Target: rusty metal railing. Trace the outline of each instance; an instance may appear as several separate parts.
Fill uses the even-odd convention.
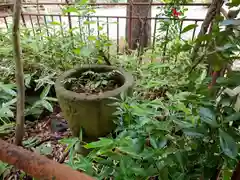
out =
[[[42,26],[48,27],[51,22],[57,23],[66,25],[65,27],[61,27],[61,31],[65,31],[71,29],[72,27],[80,29],[81,24],[79,19],[84,18],[96,21],[96,24],[88,24],[88,30],[91,30],[94,26],[95,30],[95,35],[99,36],[100,32],[99,27],[101,24],[105,23],[104,31],[109,39],[116,41],[116,50],[119,54],[121,43],[120,39],[125,37],[125,30],[123,31],[127,19],[137,19],[141,18],[141,17],[131,16],[124,16],[126,15],[119,16],[113,15],[109,16],[101,15],[90,15],[85,17],[70,13],[65,14],[59,13],[29,13],[23,12],[21,17],[22,25],[30,29],[34,32]],[[156,15],[155,17],[142,17],[146,19],[151,21],[152,29],[151,47],[150,48],[154,49],[156,44],[156,34],[158,30],[159,24],[158,22],[168,20],[168,18]],[[181,21],[181,28],[178,33],[180,34],[183,28],[189,24],[195,24],[200,26],[204,19],[189,18],[184,19],[180,19],[177,21]],[[94,3],[88,5],[97,6],[124,6],[124,7],[132,5],[145,5],[149,3],[102,3],[92,4]],[[50,3],[23,3],[23,6],[49,6],[54,5],[65,6],[74,5],[74,3]],[[0,26],[2,23],[2,28],[8,28],[11,23],[11,14],[4,14],[0,16]],[[195,37],[199,27],[195,27],[191,32],[188,32],[188,38],[190,39]],[[180,4],[178,5],[191,7],[192,6],[208,6],[211,4],[197,3],[191,4]],[[170,5],[171,3],[166,4],[164,3],[152,3],[152,6],[161,6]],[[165,33],[165,39],[168,39],[168,28]],[[12,4],[8,4],[8,8],[12,6]],[[90,32],[87,33],[90,35]]]
[[[10,144],[0,139],[0,160],[11,165],[12,165],[30,175],[36,178],[48,180],[56,179],[57,180],[92,180],[94,179],[84,174],[74,170],[69,167],[65,165],[60,164],[43,156],[37,154],[26,150],[21,147]]]
[[[119,6],[136,5],[147,5],[150,3],[142,2],[132,2],[134,3],[129,4],[131,3],[88,3],[88,5],[95,6],[101,6],[99,5],[106,6]],[[40,3],[32,2],[28,2],[26,3],[22,3],[23,7],[25,5],[48,5],[64,5],[62,6],[69,5],[75,5],[75,3],[68,2],[70,3],[62,2],[43,2],[45,3],[38,2]],[[212,4],[210,3],[180,3],[177,5],[184,6],[209,6]],[[171,5],[175,5],[172,3],[153,3],[150,5],[155,6],[160,6]],[[13,6],[13,3],[0,3],[0,6],[10,7]]]

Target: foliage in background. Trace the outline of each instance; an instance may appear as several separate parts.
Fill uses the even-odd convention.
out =
[[[214,178],[218,175],[225,179],[229,179],[239,157],[239,143],[240,139],[239,128],[239,73],[233,72],[226,77],[219,78],[216,87],[221,89],[214,97],[209,91],[208,85],[211,80],[207,73],[207,61],[203,61],[194,68],[189,56],[192,45],[197,41],[210,42],[214,39],[218,43],[214,47],[214,53],[221,57],[224,61],[232,56],[232,51],[239,52],[239,42],[236,37],[222,32],[220,28],[216,27],[212,34],[190,41],[185,41],[179,38],[180,25],[179,21],[174,20],[169,23],[163,25],[159,31],[166,31],[166,27],[172,26],[168,39],[163,39],[166,44],[166,58],[163,62],[146,63],[142,65],[138,64],[138,58],[133,55],[114,56],[110,59],[114,63],[134,73],[136,80],[136,91],[132,98],[126,98],[123,94],[116,104],[120,108],[116,111],[118,127],[113,136],[102,138],[98,141],[87,144],[76,138],[62,140],[62,143],[69,145],[66,151],[70,149],[70,158],[68,163],[71,167],[85,172],[100,179],[108,178],[121,179],[144,179],[156,177],[163,180],[171,179],[186,180],[205,179]],[[108,39],[101,25],[99,29],[99,35],[95,32],[90,31],[89,24],[96,24],[95,20],[82,17],[80,30],[74,27],[69,31],[63,31],[64,25],[54,21],[49,23],[47,27],[41,27],[34,35],[31,30],[23,29],[21,33],[23,56],[25,63],[25,86],[32,92],[27,99],[26,115],[39,115],[45,109],[52,111],[51,102],[56,100],[47,96],[54,96],[52,89],[56,76],[63,71],[71,68],[77,64],[90,63],[103,63],[103,57],[99,55],[99,50],[105,51],[113,44]],[[5,125],[0,127],[0,132],[10,130],[12,126],[8,124],[14,116],[15,110],[14,104],[16,95],[13,74],[14,70],[11,47],[11,34],[7,32],[0,32],[0,83],[0,115],[1,123]],[[81,6],[70,6],[62,11],[65,13],[89,15],[95,11],[82,2]],[[74,154],[74,146],[80,143],[86,148],[94,150],[86,157]],[[164,12],[168,17],[176,16],[181,9],[177,5],[173,7],[167,7]],[[162,52],[162,46],[153,53],[146,52],[143,56],[158,57]],[[45,145],[37,149],[41,153],[50,154],[52,149]],[[204,60],[208,59],[213,51],[201,51]],[[180,32],[184,33],[196,27],[190,24]],[[227,41],[219,41],[223,34]],[[2,169],[6,168],[5,164],[0,164]],[[222,61],[216,61],[217,66]]]
[[[163,180],[172,179],[187,180],[216,178],[219,173],[222,178],[230,179],[231,173],[239,159],[238,151],[239,147],[240,134],[238,129],[240,116],[239,111],[239,105],[236,110],[236,100],[239,96],[239,90],[233,98],[225,93],[218,96],[217,100],[209,93],[208,86],[207,69],[203,67],[199,68],[196,72],[197,76],[188,76],[185,72],[189,65],[181,67],[177,64],[163,63],[149,64],[139,69],[141,77],[137,84],[140,88],[133,98],[127,98],[123,96],[115,105],[119,106],[116,116],[118,114],[118,127],[113,137],[100,138],[98,141],[87,144],[81,142],[84,147],[94,150],[85,158],[80,155],[74,155],[74,147],[68,164],[75,169],[81,170],[99,179],[109,178],[120,179],[147,179],[151,177],[156,177]],[[162,94],[156,94],[161,91],[153,91],[152,88],[157,86],[166,88]],[[148,94],[156,95],[151,100],[142,93],[143,87]],[[69,139],[67,143],[71,149],[78,140],[72,141]],[[175,69],[177,74],[166,74],[170,69]],[[233,78],[230,79],[235,80],[239,79],[239,73]],[[228,82],[223,80],[225,88],[229,86]],[[235,81],[234,87],[240,86],[239,82]],[[181,58],[181,63],[186,61]],[[163,81],[159,81],[162,77]]]
[[[132,69],[137,78],[136,91],[132,98],[121,96],[121,98],[115,105],[119,106],[116,114],[118,118],[117,122],[118,126],[114,135],[109,137],[101,138],[98,141],[87,144],[78,140],[64,140],[71,150],[71,155],[68,164],[75,169],[81,170],[99,179],[111,178],[116,179],[144,179],[157,178],[163,180],[173,179],[184,180],[207,179],[231,179],[232,172],[239,160],[239,144],[240,140],[239,123],[240,118],[239,107],[239,72],[230,72],[227,77],[219,78],[215,87],[219,90],[217,94],[212,94],[208,87],[208,85],[211,79],[208,75],[208,71],[207,66],[215,59],[210,55],[215,54],[223,58],[215,61],[216,65],[221,66],[222,60],[225,64],[231,57],[233,52],[239,52],[237,37],[222,30],[217,26],[211,34],[195,39],[191,42],[181,40],[178,35],[167,41],[168,44],[166,53],[167,59],[161,62],[152,63],[139,66],[126,61],[125,67]],[[189,58],[191,47],[197,41],[203,41],[206,43],[217,42],[211,52],[209,49],[202,51],[201,58],[209,61],[202,61],[196,67]],[[76,143],[81,143],[84,148],[92,149],[91,153],[86,157],[80,155],[74,154],[74,147]],[[183,29],[181,33],[184,33],[196,27],[193,25],[189,25]],[[227,41],[218,40],[224,37]]]
[[[164,48],[166,51],[166,47],[167,43],[180,38],[180,36],[183,24],[183,21],[180,21],[185,19],[185,14],[188,9],[185,7],[178,5],[182,3],[188,3],[192,1],[186,0],[177,1],[173,0],[166,0],[163,2],[168,3],[172,3],[171,5],[167,5],[158,7],[159,13],[160,14],[157,14],[158,17],[167,18],[162,20],[158,20],[158,26],[156,36],[157,47],[162,49],[163,52]]]
[[[61,72],[72,68],[77,64],[100,63],[105,63],[102,56],[99,52],[100,49],[104,54],[112,44],[105,32],[102,32],[103,28],[106,24],[99,24],[97,31],[99,32],[95,32],[89,27],[97,24],[96,19],[92,19],[87,16],[94,14],[95,10],[91,6],[87,5],[87,1],[80,1],[79,3],[63,9],[63,14],[76,14],[80,16],[79,21],[79,28],[73,27],[67,31],[65,31],[66,25],[53,19],[44,26],[37,28],[34,30],[22,27],[20,33],[22,51],[23,55],[26,92],[26,107],[25,116],[31,116],[38,119],[45,109],[50,112],[53,111],[53,106],[56,101],[55,96],[54,88],[53,87],[56,76],[60,74]],[[0,114],[1,124],[9,122],[15,117],[15,109],[16,97],[14,71],[15,72],[13,57],[11,33],[11,25],[8,30],[0,32]]]

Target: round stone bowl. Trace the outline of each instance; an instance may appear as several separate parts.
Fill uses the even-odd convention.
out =
[[[83,134],[86,139],[90,139],[94,140],[98,138],[106,135],[113,131],[116,126],[115,125],[114,121],[116,118],[113,114],[116,110],[117,107],[110,105],[115,102],[112,97],[119,98],[121,93],[125,93],[127,95],[131,95],[134,82],[133,77],[130,73],[126,72],[122,69],[113,66],[101,65],[82,65],[68,71],[64,73],[56,80],[55,87],[57,97],[65,119],[67,120],[70,128],[72,132],[73,136],[79,137],[81,127],[83,130]],[[79,77],[83,73],[87,71],[100,72],[110,72],[113,70],[117,70],[118,74],[115,79],[121,86],[115,89],[110,91],[106,91],[100,94],[93,94],[77,93],[66,89],[65,80],[72,77]]]

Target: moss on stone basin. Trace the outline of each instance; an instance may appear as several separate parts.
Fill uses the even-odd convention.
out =
[[[65,119],[69,122],[69,126],[74,136],[79,137],[80,129],[83,128],[85,138],[90,139],[95,139],[99,137],[104,136],[114,130],[115,126],[113,121],[115,117],[112,115],[116,111],[116,107],[108,105],[114,102],[114,100],[108,97],[119,97],[122,92],[127,94],[131,94],[134,81],[132,75],[128,73],[121,69],[112,66],[102,65],[83,65],[68,71],[62,74],[56,81],[55,86],[57,97]],[[120,72],[118,77],[116,80],[122,85],[115,89],[110,91],[106,91],[100,94],[93,94],[77,93],[66,89],[64,82],[67,78],[78,77],[83,73],[89,70],[95,72],[101,73],[102,72],[110,72],[114,70]]]

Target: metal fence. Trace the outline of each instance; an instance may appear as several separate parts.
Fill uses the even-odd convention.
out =
[[[80,21],[84,18],[90,21],[95,21],[95,24],[88,23],[88,33],[95,33],[98,37],[101,32],[104,32],[110,40],[116,41],[116,50],[118,54],[121,47],[120,41],[125,38],[126,30],[125,32],[127,20],[128,18],[130,23],[135,19],[139,19],[139,17],[133,16],[126,16],[126,11],[128,6],[139,5],[137,6],[145,5],[145,6],[149,3],[99,3],[95,4],[88,4],[95,7],[96,13],[92,15],[84,16],[68,12],[68,13],[62,15],[61,11],[52,13],[53,12],[33,12],[22,12],[21,18],[21,22],[22,26],[26,27],[32,30],[34,34],[41,26],[48,27],[53,24],[61,24],[60,31],[66,32],[71,29],[80,29],[82,25]],[[195,18],[188,17],[181,19],[177,19],[180,23],[179,35],[184,39],[193,39],[196,35],[200,29],[200,26],[204,19],[205,18]],[[169,18],[158,15],[156,8],[172,4],[158,3],[152,3],[151,6],[153,7],[151,17],[140,17],[151,21],[151,48],[155,49],[154,48],[156,43],[156,34],[158,31],[160,24],[159,22],[169,20]],[[23,3],[23,7],[32,6],[36,7],[36,11],[38,8],[55,6],[64,7],[74,5],[73,3]],[[12,17],[11,13],[2,13],[0,16],[0,28],[4,29],[9,28],[12,22]],[[193,7],[197,8],[205,6],[208,7],[211,4],[196,3],[192,4],[180,4],[180,6]],[[184,27],[190,24],[194,24],[199,25],[193,29],[181,36],[181,32]],[[0,10],[2,6],[6,7],[12,7],[13,4],[0,5]],[[164,34],[167,40],[169,32],[167,28]],[[127,28],[133,28],[130,24]],[[122,15],[114,15],[118,13]],[[203,11],[207,11],[207,8],[206,9]]]

